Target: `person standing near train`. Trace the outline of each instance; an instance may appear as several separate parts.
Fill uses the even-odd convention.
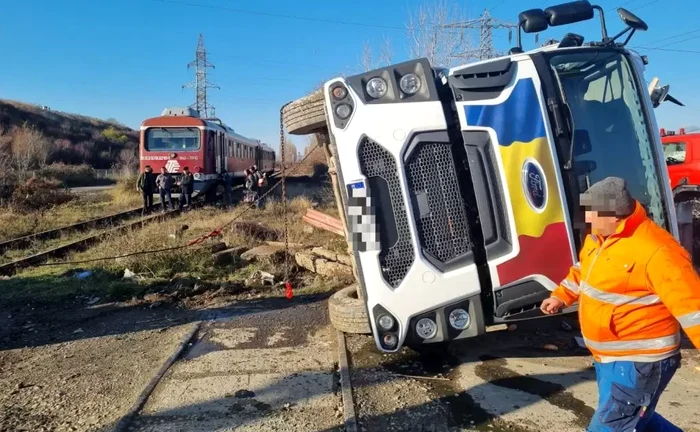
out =
[[[183,208],[183,204],[186,203],[188,211],[191,208],[194,183],[194,178],[188,167],[184,167],[182,175],[180,179],[179,184],[181,188],[181,195],[179,201],[179,209],[182,210]]]

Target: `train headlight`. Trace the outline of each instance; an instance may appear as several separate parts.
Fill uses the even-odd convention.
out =
[[[366,90],[370,97],[375,98],[375,99],[383,97],[387,93],[388,87],[387,82],[382,78],[378,77],[374,77],[367,82],[366,86]]]
[[[383,314],[378,317],[377,322],[377,323],[381,329],[388,331],[392,329],[394,325],[394,320],[391,316],[386,314]]]
[[[410,73],[403,76],[400,80],[399,84],[402,91],[408,95],[412,95],[416,93],[420,90],[421,86],[421,80],[416,74]]]
[[[452,327],[457,330],[463,330],[467,328],[470,324],[470,316],[466,310],[462,309],[455,309],[450,312],[449,317],[449,322]]]
[[[338,117],[343,120],[349,118],[352,112],[352,108],[350,105],[346,104],[340,104],[335,108],[335,112]]]
[[[423,339],[430,339],[434,338],[437,334],[437,325],[435,321],[429,318],[421,318],[417,323],[415,328],[417,335]]]

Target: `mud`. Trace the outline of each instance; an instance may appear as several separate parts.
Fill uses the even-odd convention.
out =
[[[370,337],[353,335],[348,340],[360,427],[368,431],[378,430],[405,431],[430,430],[440,431],[557,432],[579,431],[586,428],[598,403],[595,373],[589,353],[577,346],[573,338],[577,335],[575,317],[561,317],[520,324],[514,331],[492,328],[485,336],[453,344],[444,352],[420,353],[404,348],[396,356],[379,353]],[[700,432],[692,406],[700,401],[700,359],[696,350],[683,350],[683,365],[659,402],[658,411],[685,431]],[[555,351],[544,349],[549,344],[558,347]]]

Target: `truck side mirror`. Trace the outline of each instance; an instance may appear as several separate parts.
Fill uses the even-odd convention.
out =
[[[665,100],[668,94],[670,88],[669,84],[659,88],[654,89],[651,94],[651,98],[652,102],[654,108],[656,108]]]

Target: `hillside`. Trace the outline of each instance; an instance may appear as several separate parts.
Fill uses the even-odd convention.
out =
[[[22,129],[34,131],[34,136],[42,136],[48,143],[48,159],[42,163],[61,163],[73,165],[86,164],[98,169],[107,169],[112,167],[122,159],[132,159],[136,156],[138,137],[138,132],[114,121],[107,121],[80,115],[55,111],[36,105],[7,100],[0,100],[0,152],[11,152],[12,143]]]

